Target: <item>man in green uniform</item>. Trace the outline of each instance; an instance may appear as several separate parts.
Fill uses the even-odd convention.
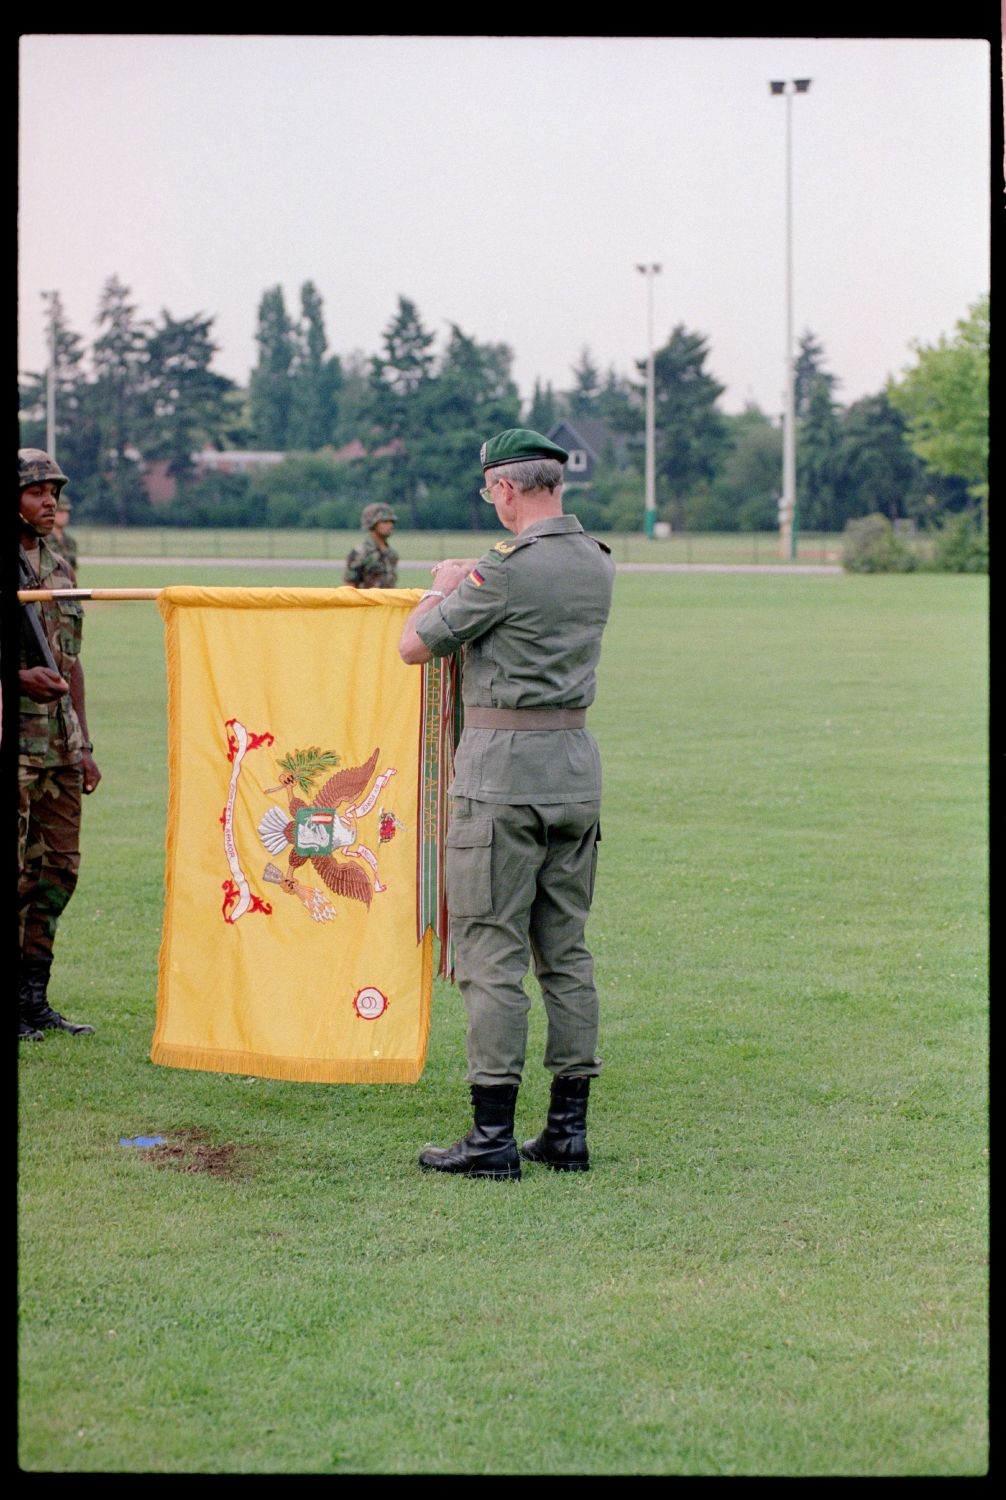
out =
[[[68,564],[75,581],[78,564],[78,548],[76,538],[68,528],[71,512],[71,503],[64,493],[59,497],[51,539],[52,548],[59,553]]]
[[[518,1178],[521,1157],[562,1170],[587,1170],[586,1112],[590,1080],[597,1075],[598,1002],[584,929],[592,898],[600,827],[601,769],[598,748],[584,721],[594,697],[601,639],[611,604],[614,567],[608,548],[586,535],[577,519],[561,510],[565,451],[531,429],[509,429],[483,445],[480,456],[487,486],[481,492],[513,539],[499,542],[481,560],[449,560],[434,568],[434,583],[407,620],[400,643],[401,657],[411,664],[463,650],[464,729],[456,757],[447,845],[447,896],[458,978],[468,1017],[468,1062],[475,1122],[469,1134],[447,1149],[429,1148],[419,1156],[422,1168],[482,1177]],[[512,1126],[525,1056],[529,1002],[523,982],[532,961],[548,1014],[544,1067],[553,1074],[548,1118],[542,1134],[517,1149]]]
[[[20,713],[19,747],[18,894],[20,951],[18,983],[20,1039],[39,1041],[47,1029],[77,1035],[94,1031],[92,1026],[67,1020],[49,1005],[47,995],[57,923],[76,886],[80,857],[81,796],[94,790],[100,779],[87,730],[83,674],[79,658],[83,611],[79,601],[59,599],[25,606],[19,659]],[[69,566],[49,544],[61,489],[68,481],[56,463],[41,449],[19,449],[19,571],[23,587],[57,589],[75,587]],[[29,608],[40,629],[32,632]]]
[[[360,545],[352,549],[347,558],[343,583],[358,588],[397,588],[398,553],[388,543],[398,518],[389,505],[375,502],[365,507],[361,515],[361,525],[366,533]]]

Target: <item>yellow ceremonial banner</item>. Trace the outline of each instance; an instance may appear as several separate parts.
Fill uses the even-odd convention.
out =
[[[403,623],[419,597],[419,590],[171,588],[158,597],[166,629],[169,700],[169,790],[165,908],[152,1060],[170,1066],[319,1082],[415,1082],[424,1070],[432,985],[432,931],[417,924],[417,873],[422,865],[424,672],[401,662],[397,647]]]

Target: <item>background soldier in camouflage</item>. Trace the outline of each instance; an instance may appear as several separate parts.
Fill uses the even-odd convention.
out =
[[[434,583],[407,620],[399,647],[404,661],[415,664],[463,650],[464,731],[457,751],[447,841],[446,892],[456,959],[455,969],[468,1017],[468,1064],[475,1123],[468,1135],[449,1148],[427,1148],[418,1159],[425,1169],[507,1180],[521,1176],[520,1157],[564,1171],[587,1171],[586,1113],[591,1079],[597,1075],[598,1000],[584,930],[593,894],[600,828],[601,767],[597,744],[586,726],[586,709],[594,700],[601,639],[611,605],[614,566],[607,547],[586,535],[575,516],[562,514],[562,481],[567,453],[538,432],[512,428],[483,445],[481,459],[486,481],[482,494],[510,535],[479,560],[450,560],[434,567]],[[512,1125],[525,1057],[529,1003],[523,982],[532,961],[548,1015],[544,1066],[553,1075],[546,1128],[518,1150]]]
[[[58,499],[51,541],[54,550],[59,552],[68,564],[75,581],[78,563],[78,547],[76,539],[68,527],[71,511],[71,503],[64,493]]]
[[[20,941],[19,994],[19,1039],[41,1040],[46,1030],[56,1029],[75,1035],[94,1031],[91,1026],[66,1020],[48,1004],[47,996],[57,924],[76,886],[80,859],[81,796],[94,790],[100,779],[87,731],[83,672],[79,658],[83,612],[80,601],[62,600],[33,604],[49,653],[33,637],[26,614],[21,633],[19,669],[20,701],[19,760],[18,896]],[[64,589],[76,586],[68,564],[46,541],[53,529],[58,499],[67,478],[47,453],[37,449],[19,449],[19,543],[25,586]]]
[[[361,525],[367,533],[361,544],[351,550],[347,558],[343,583],[358,588],[397,588],[398,553],[388,544],[397,518],[390,506],[382,503],[371,503],[361,513]]]

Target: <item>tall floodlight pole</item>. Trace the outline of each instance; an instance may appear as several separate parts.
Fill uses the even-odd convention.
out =
[[[56,372],[56,332],[55,301],[56,293],[42,293],[47,302],[49,315],[49,353],[46,380],[46,450],[50,457],[55,459],[55,394]]]
[[[788,560],[796,557],[798,528],[796,481],[795,374],[793,335],[793,252],[792,171],[792,100],[794,93],[807,93],[812,80],[808,79],[770,81],[771,95],[783,95],[786,100],[786,228],[785,232],[786,316],[785,350],[786,398],[784,417],[783,484],[779,508],[780,532],[780,555]]]
[[[654,535],[656,512],[655,483],[655,395],[653,321],[653,277],[661,271],[660,263],[637,264],[637,270],[647,278],[647,355],[645,437],[645,535],[651,540]]]

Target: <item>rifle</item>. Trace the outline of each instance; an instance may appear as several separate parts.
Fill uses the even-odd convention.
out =
[[[43,664],[61,677],[63,676],[57,665],[41,621],[37,604],[25,602],[23,606],[30,636]],[[19,580],[21,588],[38,588],[39,580],[34,574],[23,547],[19,545]]]

